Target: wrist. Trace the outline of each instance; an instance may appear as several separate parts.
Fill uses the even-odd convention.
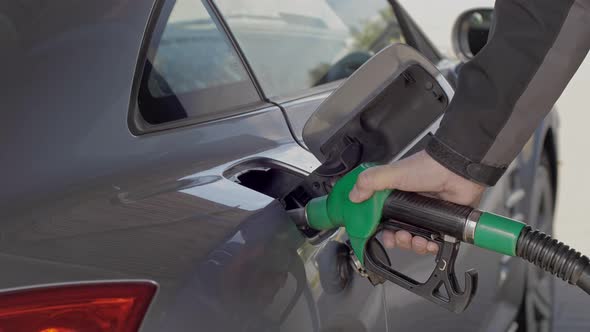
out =
[[[473,161],[455,150],[436,136],[432,135],[426,147],[425,151],[430,157],[452,172],[470,181],[478,184],[482,186],[494,186],[506,170],[506,167],[497,167]]]

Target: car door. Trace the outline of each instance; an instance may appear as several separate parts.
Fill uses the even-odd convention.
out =
[[[443,59],[409,16],[397,2],[384,0],[310,1],[289,2],[285,1],[264,2],[243,0],[217,0],[217,4],[266,95],[270,101],[279,105],[287,117],[294,136],[302,145],[302,128],[309,117],[338,84],[383,47],[396,42],[408,43],[423,53],[429,60],[440,65],[446,76],[452,79],[454,72],[450,62]],[[519,273],[508,273],[513,262],[481,250],[473,250],[464,244],[457,262],[460,277],[467,268],[476,268],[481,276],[478,294],[467,314],[459,315],[452,314],[392,284],[385,284],[389,330],[425,330],[433,327],[445,331],[467,330],[498,331],[508,327],[507,312],[516,312],[519,297],[514,295],[513,286],[519,283]],[[389,251],[395,267],[419,280],[424,280],[434,268],[433,258],[418,257],[411,254],[398,251]],[[487,195],[481,205],[484,209],[501,212],[507,189],[506,179],[504,179]],[[436,131],[436,124],[432,125],[431,131]]]

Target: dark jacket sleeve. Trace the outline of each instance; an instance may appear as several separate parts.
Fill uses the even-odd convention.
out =
[[[444,116],[440,127],[426,148],[427,153],[449,169],[473,181],[487,185],[495,184],[550,110],[584,59],[590,47],[590,0],[496,0],[494,28],[488,44],[469,62],[462,67],[459,75],[457,91]]]

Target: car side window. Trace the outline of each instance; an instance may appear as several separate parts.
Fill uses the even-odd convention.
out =
[[[177,0],[164,3],[149,44],[138,95],[138,106],[140,114],[147,123],[154,125],[190,118],[204,121],[235,113],[244,107],[260,101],[258,93],[232,45],[216,20],[201,0]]]
[[[404,42],[404,38],[389,0],[217,0],[215,2],[249,62],[266,95],[270,97],[289,95],[313,87],[348,77],[373,55],[391,43]]]

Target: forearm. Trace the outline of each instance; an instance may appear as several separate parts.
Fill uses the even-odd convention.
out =
[[[590,49],[590,0],[497,0],[495,8],[495,25],[493,34],[489,42],[473,60],[463,66],[460,72],[457,91],[445,114],[438,131],[426,150],[436,160],[453,171],[473,181],[488,185],[494,185],[510,163],[515,158],[541,121],[550,110]]]

